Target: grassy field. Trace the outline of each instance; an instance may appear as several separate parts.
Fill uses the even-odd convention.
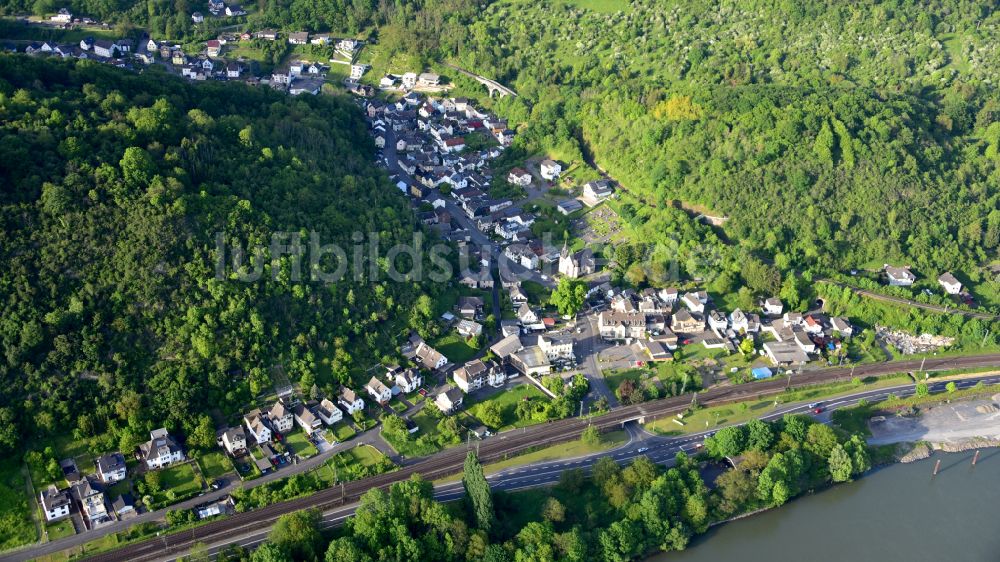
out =
[[[346,467],[359,466],[365,467],[374,465],[381,460],[385,456],[371,445],[364,445],[346,450],[339,453],[321,466],[315,469],[314,473],[329,486],[336,482],[338,470],[333,465],[335,459],[347,461]]]
[[[741,423],[766,415],[774,409],[776,401],[779,405],[830,399],[842,395],[905,384],[910,379],[904,375],[867,379],[859,385],[847,382],[816,386],[783,393],[764,399],[710,408],[701,409],[683,419],[683,426],[674,422],[674,417],[659,419],[646,424],[646,429],[660,435],[676,435],[701,431],[717,426]]]
[[[192,464],[188,463],[183,463],[160,470],[160,482],[161,490],[154,499],[154,501],[161,502],[169,499],[166,493],[173,491],[176,498],[186,497],[197,492],[202,489],[202,483],[199,477],[195,474]]]
[[[317,449],[309,440],[306,434],[300,431],[295,431],[285,436],[285,444],[290,452],[303,458],[308,458],[318,453]]]
[[[23,472],[21,463],[13,457],[9,457],[0,462],[0,550],[4,550],[33,542],[38,539],[32,518],[31,505],[26,489],[27,483]]]
[[[515,410],[518,403],[525,398],[534,399],[543,399],[547,397],[537,388],[531,384],[522,384],[492,396],[467,408],[468,413],[478,418],[484,404],[494,403],[499,406],[503,422],[501,430],[531,425],[539,422],[518,420]]]
[[[492,474],[508,468],[543,462],[553,461],[572,458],[605,451],[619,446],[627,442],[628,438],[626,431],[615,431],[602,435],[601,443],[595,446],[586,444],[579,439],[547,447],[502,461],[489,464],[483,468],[487,474]]]
[[[76,534],[71,520],[69,518],[45,525],[49,542],[62,538]]]
[[[234,471],[232,463],[226,455],[220,451],[214,451],[201,454],[198,461],[202,473],[206,480],[210,481]]]
[[[449,332],[437,340],[431,345],[446,357],[451,362],[455,364],[461,364],[473,358],[476,354],[478,350],[467,343],[464,338],[453,331]]]
[[[347,423],[342,421],[335,424],[332,428],[333,433],[337,440],[341,442],[346,441],[353,437],[356,433],[355,430]]]

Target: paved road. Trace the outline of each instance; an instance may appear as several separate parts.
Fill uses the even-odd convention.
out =
[[[671,464],[677,453],[682,451],[690,453],[697,450],[705,438],[720,428],[716,428],[672,438],[654,435],[631,423],[626,426],[629,436],[626,443],[608,451],[555,461],[547,461],[508,468],[486,476],[493,490],[513,491],[556,484],[564,471],[572,469],[589,470],[600,457],[609,456],[622,465],[640,456],[645,456],[660,464]],[[885,398],[891,393],[903,398],[914,393],[913,383],[860,392],[824,402],[825,411],[818,415],[812,415],[806,402],[779,406],[759,419],[768,421],[777,419],[788,413],[806,414],[828,424],[833,410],[856,405],[860,400],[877,401]],[[213,554],[232,544],[253,548],[265,541],[269,530],[248,533],[226,539],[209,545],[209,553]],[[460,480],[436,485],[434,495],[438,501],[450,501],[459,499],[465,495]],[[322,525],[327,528],[339,525],[357,509],[357,503],[322,513]],[[957,382],[958,388],[969,388],[981,381],[991,385],[1000,382],[1000,376],[990,376],[968,378]],[[932,393],[944,392],[946,382],[936,382],[931,385]],[[167,562],[177,560],[177,556],[167,556],[156,560]]]

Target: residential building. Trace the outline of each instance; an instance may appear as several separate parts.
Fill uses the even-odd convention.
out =
[[[440,83],[440,76],[434,73],[424,72],[419,75],[417,81],[418,84],[425,87],[432,86],[438,86]]]
[[[725,315],[721,312],[717,310],[711,310],[708,315],[708,322],[710,329],[716,332],[717,335],[725,331],[728,327],[728,321]]]
[[[272,437],[272,433],[270,427],[264,422],[264,417],[259,409],[254,409],[242,418],[247,429],[258,445],[266,443],[270,441]]]
[[[564,359],[572,359],[574,355],[573,347],[574,343],[572,336],[566,335],[543,335],[538,338],[538,346],[545,354],[549,360]]]
[[[540,174],[545,180],[552,181],[558,178],[561,173],[562,169],[560,164],[550,159],[545,159],[540,164]]]
[[[197,11],[192,13],[191,18],[194,24],[199,24],[204,22],[204,17],[202,13]]]
[[[410,72],[404,73],[401,77],[402,88],[406,90],[410,90],[416,86],[417,78],[417,74]]]
[[[532,178],[531,174],[527,171],[520,167],[516,167],[511,169],[507,177],[507,181],[511,184],[523,187],[527,187],[531,184]]]
[[[848,319],[841,317],[833,317],[831,320],[831,327],[833,332],[838,333],[843,337],[848,338],[853,335],[853,328]]]
[[[945,272],[938,278],[938,282],[944,289],[947,294],[954,295],[960,294],[962,289],[962,283],[949,272]]]
[[[466,393],[471,392],[480,388],[485,384],[488,374],[488,370],[485,363],[479,359],[475,359],[466,363],[454,372],[453,376],[456,386]]]
[[[448,414],[452,413],[462,406],[464,396],[461,390],[452,386],[451,388],[441,393],[436,397],[435,402],[437,406],[443,413]]]
[[[583,190],[584,196],[593,200],[600,200],[605,199],[613,194],[614,189],[610,180],[604,179],[588,182],[586,183]]]
[[[482,298],[477,296],[464,296],[459,298],[458,305],[458,309],[459,315],[468,318],[473,318],[482,310],[484,303]]]
[[[529,325],[537,324],[539,320],[537,315],[526,302],[518,308],[517,313],[518,318],[522,324],[526,326]]]
[[[694,313],[703,314],[705,311],[705,301],[699,298],[698,294],[694,292],[688,292],[680,299],[682,304],[689,310]]]
[[[206,44],[206,54],[210,57],[216,57],[220,56],[222,49],[222,43],[218,40],[209,40]]]
[[[910,286],[916,281],[916,276],[910,271],[908,267],[898,267],[886,265],[885,270],[889,286]]]
[[[700,317],[690,312],[686,309],[680,309],[672,315],[671,324],[671,329],[676,333],[689,333],[700,332],[704,330],[704,320]]]
[[[73,17],[71,12],[65,8],[61,8],[58,13],[50,17],[50,21],[54,23],[67,24],[72,22]]]
[[[48,488],[41,491],[39,501],[44,512],[47,521],[54,521],[70,515],[72,502],[69,492],[65,490],[58,490],[54,484],[50,484]]]
[[[477,337],[482,334],[483,326],[475,321],[467,319],[461,319],[456,326],[456,330],[463,338]]]
[[[327,398],[323,398],[316,409],[316,413],[323,422],[328,425],[332,425],[342,420],[343,418],[343,411],[335,405],[332,401]]]
[[[640,312],[627,312],[615,310],[605,310],[600,313],[598,320],[598,326],[601,337],[606,340],[620,340],[644,338],[646,335],[647,315]]]
[[[126,464],[124,456],[119,452],[115,452],[99,456],[96,460],[96,467],[98,476],[103,483],[110,484],[126,479]]]
[[[148,469],[159,469],[176,462],[180,462],[186,459],[184,451],[169,434],[165,428],[161,428],[150,432],[151,440],[140,445],[140,451]]]
[[[236,456],[244,454],[247,449],[247,439],[246,434],[241,426],[236,427],[230,428],[223,432],[221,438],[223,445],[230,455]]]
[[[353,390],[346,387],[342,387],[338,396],[338,403],[346,411],[348,415],[352,415],[357,412],[363,410],[364,406],[364,400],[356,394]]]
[[[448,358],[423,341],[420,341],[415,351],[415,359],[417,363],[428,370],[437,370],[443,368],[448,362]]]
[[[775,297],[772,297],[765,300],[763,308],[765,314],[772,317],[777,317],[783,315],[783,304],[781,300]]]
[[[121,520],[135,515],[136,513],[134,505],[134,500],[131,494],[126,493],[116,497],[112,503],[112,507],[114,511]]]
[[[392,398],[392,390],[382,382],[373,376],[366,385],[366,390],[373,399],[381,405],[387,404]]]
[[[246,15],[247,13],[240,5],[234,4],[232,5],[226,6],[225,11],[226,16],[230,17],[234,17]]]
[[[104,493],[100,485],[88,477],[82,479],[71,487],[73,499],[80,503],[82,513],[89,528],[93,528],[97,524],[108,522],[112,519],[109,515]]]
[[[409,394],[417,391],[423,384],[423,379],[418,369],[411,368],[409,369],[401,370],[395,374],[395,382],[402,393]]]
[[[311,433],[321,428],[322,426],[322,421],[304,404],[300,402],[294,407],[293,414],[296,423],[307,433]]]
[[[267,414],[272,430],[279,433],[285,433],[291,431],[294,425],[293,413],[280,401],[277,401],[268,412]]]

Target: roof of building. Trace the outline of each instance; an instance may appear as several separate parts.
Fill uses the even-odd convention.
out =
[[[543,367],[550,364],[546,355],[539,346],[531,346],[523,349],[515,354],[515,357],[527,368]]]
[[[99,456],[96,460],[96,464],[99,472],[104,473],[114,472],[125,468],[125,460],[123,455],[119,452],[114,452]]]

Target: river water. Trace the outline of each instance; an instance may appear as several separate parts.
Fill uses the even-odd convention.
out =
[[[815,562],[869,561],[890,562],[961,562],[1000,561],[1000,449],[983,449],[976,467],[970,466],[974,452],[947,454],[936,453],[932,458],[909,464],[892,465],[878,470],[858,480],[793,500],[780,508],[717,527],[694,540],[687,550],[677,553],[661,553],[648,560],[656,562],[775,562],[792,561]],[[932,476],[936,458],[942,460],[940,474]]]

